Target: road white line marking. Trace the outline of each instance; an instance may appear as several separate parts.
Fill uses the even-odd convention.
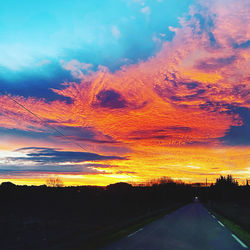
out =
[[[248,248],[236,235],[232,234],[232,237],[244,248]]]
[[[217,218],[213,215],[211,216],[215,219]]]
[[[138,232],[143,230],[143,228],[142,228],[138,230],[133,233],[129,234],[128,237],[130,237],[134,235]]]
[[[225,227],[224,224],[222,224],[219,220],[218,222],[221,226]]]

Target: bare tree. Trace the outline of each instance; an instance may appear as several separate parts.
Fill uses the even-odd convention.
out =
[[[46,180],[46,185],[50,187],[63,187],[64,185],[62,180],[58,177],[51,177]]]

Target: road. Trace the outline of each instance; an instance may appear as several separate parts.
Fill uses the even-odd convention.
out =
[[[238,250],[247,249],[247,246],[242,242],[236,236],[211,214],[209,212],[201,203],[193,203],[187,205],[164,217],[134,232],[118,241],[103,249],[104,250],[162,250],[166,249],[173,250]]]

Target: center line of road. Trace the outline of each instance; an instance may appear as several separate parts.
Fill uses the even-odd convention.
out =
[[[138,230],[133,233],[129,234],[128,237],[130,237],[134,235],[138,232],[143,230],[143,228],[142,228]]]
[[[225,227],[224,224],[222,224],[219,220],[218,222],[221,226]]]
[[[232,237],[244,248],[248,248],[236,235],[232,234]]]
[[[217,218],[213,215],[212,216],[214,219]]]

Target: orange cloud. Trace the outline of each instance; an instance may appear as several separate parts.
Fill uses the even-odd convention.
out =
[[[87,75],[82,73],[81,69],[89,69],[90,65],[79,63],[75,60],[63,67],[70,70],[74,76],[81,79],[80,83],[65,83],[65,88],[61,90],[52,90],[58,94],[71,98],[72,104],[56,101],[50,103],[32,98],[14,97],[20,102],[50,124],[63,126],[80,127],[90,127],[113,139],[122,143],[131,149],[130,160],[118,164],[121,171],[136,169],[138,176],[142,167],[144,178],[155,175],[155,168],[159,176],[168,173],[177,177],[182,173],[197,177],[202,173],[210,174],[213,167],[222,171],[226,169],[247,169],[246,163],[242,159],[248,159],[249,148],[240,148],[241,156],[235,155],[234,149],[225,148],[229,160],[223,160],[224,156],[217,152],[218,147],[222,147],[220,140],[232,126],[239,126],[243,124],[240,116],[233,112],[233,107],[241,107],[250,108],[249,61],[250,50],[247,46],[250,36],[249,4],[247,0],[233,1],[221,1],[210,0],[199,2],[190,8],[190,18],[181,18],[181,28],[170,28],[175,31],[175,36],[172,41],[163,43],[162,48],[159,53],[145,61],[133,65],[125,66],[113,73],[101,65],[97,72],[88,71]],[[37,121],[32,115],[13,104],[11,100],[6,97],[1,97],[0,101],[2,117],[0,127],[17,128],[28,130],[40,129],[43,124],[37,125]],[[169,164],[170,168],[161,168],[164,162]],[[216,152],[211,148],[216,146]],[[165,156],[170,153],[170,157]]]

